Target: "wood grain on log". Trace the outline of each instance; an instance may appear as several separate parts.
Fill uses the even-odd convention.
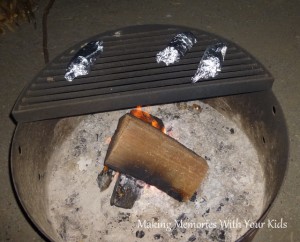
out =
[[[163,133],[159,130],[129,114],[125,114],[119,121],[117,129],[110,144],[105,160],[105,165],[119,172],[130,175],[160,189],[176,199],[180,201],[185,201],[189,200],[200,185],[205,177],[208,169],[208,165],[204,159],[174,139]]]

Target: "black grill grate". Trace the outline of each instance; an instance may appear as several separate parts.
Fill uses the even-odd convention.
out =
[[[135,107],[139,105],[148,105],[190,100],[203,98],[265,90],[271,88],[273,79],[266,69],[251,56],[233,43],[203,31],[174,26],[154,25],[146,25],[126,28],[101,34],[83,42],[68,50],[47,66],[23,91],[17,101],[12,113],[16,121],[24,122],[77,115]],[[93,67],[89,75],[75,79],[71,82],[67,82],[64,78],[65,70],[70,60],[83,44],[96,39],[104,40],[104,52]],[[207,46],[216,42],[218,40],[226,41],[228,47],[221,73],[216,78],[192,84],[191,79]],[[180,62],[167,67],[161,64],[157,64],[155,60],[156,53],[164,48],[173,36],[182,31],[191,31],[197,36],[198,42],[192,49]]]

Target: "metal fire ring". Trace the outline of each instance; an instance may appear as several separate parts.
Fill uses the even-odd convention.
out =
[[[192,57],[185,60],[186,65],[174,65],[172,71],[164,73],[163,69],[149,67],[149,61],[155,52],[162,47],[162,40],[166,41],[172,33],[177,32],[176,26],[151,26],[134,27],[135,32],[140,32],[140,35],[133,34],[129,28],[109,32],[98,36],[111,36],[119,31],[126,33],[125,46],[132,46],[136,38],[142,38],[139,46],[131,50],[131,54],[122,55],[128,49],[119,44],[111,47],[112,55],[105,58],[105,62],[97,63],[91,76],[81,78],[70,84],[61,79],[63,75],[65,66],[72,56],[71,48],[52,62],[34,79],[22,93],[12,113],[18,122],[12,142],[10,163],[11,167],[11,175],[17,196],[25,212],[36,227],[49,240],[55,241],[58,235],[53,229],[46,213],[47,199],[46,201],[47,163],[54,149],[60,146],[74,127],[70,124],[64,127],[64,133],[54,134],[55,127],[61,116],[71,116],[77,114],[77,110],[90,104],[91,108],[81,111],[80,114],[103,111],[113,110],[135,106],[142,99],[146,105],[197,99],[204,93],[218,93],[218,95],[207,95],[202,97],[219,96],[218,89],[229,90],[233,83],[239,83],[236,94],[248,87],[253,87],[262,82],[261,89],[255,92],[250,88],[249,93],[206,99],[207,103],[230,119],[238,115],[241,119],[242,128],[257,149],[266,179],[266,199],[265,210],[261,217],[258,221],[263,221],[270,209],[283,181],[287,166],[288,154],[288,135],[284,116],[279,103],[270,89],[273,80],[270,74],[246,52],[232,44],[227,55],[232,57],[231,63],[228,67],[228,73],[224,72],[219,75],[224,78],[212,80],[197,91],[193,91],[185,78],[192,73],[190,68],[198,66],[199,58],[196,60]],[[134,95],[135,90],[120,92],[89,95],[99,85],[101,92],[107,89],[106,85],[110,82],[109,76],[116,82],[124,79],[130,82],[138,77],[142,74],[142,83],[146,83],[145,89],[138,89],[138,95]],[[162,81],[167,80],[171,87],[147,87],[148,80],[152,84],[152,76],[160,77]],[[247,231],[238,241],[250,241],[258,230],[254,228]],[[145,96],[146,92],[157,98],[152,104]],[[148,46],[149,51],[140,53],[146,43],[151,43],[154,47]],[[153,32],[157,31],[158,45],[151,38]],[[177,98],[163,98],[166,93],[173,93]],[[203,52],[204,45],[197,50],[197,56]],[[51,112],[50,117],[56,116],[55,119],[48,120],[47,112]],[[106,108],[94,109],[100,103]],[[61,92],[68,97],[61,100]],[[210,39],[216,36],[205,33]],[[177,92],[175,88],[182,88],[182,92]],[[60,100],[49,100],[50,96]],[[136,68],[142,68],[138,75]],[[126,100],[134,100],[123,105]],[[181,82],[175,85],[172,80]],[[191,30],[199,33],[205,32],[197,30]],[[108,79],[99,81],[99,77]],[[87,92],[85,97],[79,95]],[[87,42],[83,41],[77,47]],[[182,94],[182,100],[177,96]],[[162,33],[166,30],[166,36]],[[55,88],[49,87],[55,84]],[[139,101],[134,101],[136,97]],[[55,111],[58,107],[60,111]],[[52,93],[54,88],[56,92]]]

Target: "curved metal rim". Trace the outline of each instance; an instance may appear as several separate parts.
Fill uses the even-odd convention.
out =
[[[17,188],[15,180],[13,176],[13,169],[14,171],[13,165],[12,158],[13,160],[12,153],[12,148],[14,144],[15,138],[19,128],[20,123],[16,128],[13,136],[11,145],[10,154],[10,173],[13,184],[14,190],[25,213],[31,221],[34,226],[38,229],[47,240],[53,241],[43,229],[39,226],[28,212],[26,207],[22,199],[19,195],[18,188]],[[62,56],[63,56],[65,52],[72,50],[74,47],[84,43],[90,40],[95,38],[97,36],[103,35],[107,35],[113,33],[117,31],[130,29],[135,28],[153,27],[168,28],[176,27],[177,28],[184,28],[192,30],[199,31],[198,29],[188,27],[184,26],[170,25],[165,25],[156,24],[152,25],[138,25],[125,27],[116,29],[111,31],[107,31],[102,33],[86,39],[74,45],[66,50],[51,61],[48,65],[50,65]],[[278,196],[279,193],[281,192],[282,186],[286,179],[286,171],[288,168],[288,164],[289,152],[287,152],[286,157],[286,167],[284,171],[284,176],[279,189],[276,196],[271,200],[268,207],[257,221],[258,222],[262,222],[266,217],[268,213],[274,204],[274,202]],[[258,230],[257,228],[251,228],[237,240],[238,242],[248,240],[248,239],[253,240],[252,239]],[[201,31],[217,37],[226,41],[224,38],[206,31],[200,30]],[[250,56],[253,57],[249,52],[245,50],[235,43],[231,41],[229,41],[233,43],[241,49]],[[286,122],[283,114],[282,116],[283,121],[286,129],[287,130]],[[282,109],[277,99],[276,98],[277,103],[277,107],[282,111]],[[27,86],[23,90],[19,97],[21,98],[23,92],[31,83],[29,82]],[[42,72],[47,66],[36,75],[34,79],[39,76]],[[265,67],[258,61],[257,61],[264,69],[265,71],[269,73]],[[289,143],[287,143],[287,148],[289,151]],[[19,98],[15,101],[17,102]]]
[[[290,154],[289,152],[290,142],[288,138],[289,137],[288,132],[286,120],[281,106],[278,100],[274,94],[274,98],[276,102],[278,108],[282,114],[281,116],[282,122],[286,132],[285,137],[287,149],[287,151],[285,155],[285,161],[286,159],[285,165],[286,165],[284,170],[283,171],[283,177],[278,190],[274,198],[270,201],[268,206],[261,216],[257,221],[257,223],[263,222],[266,218],[271,209],[274,205],[274,203],[278,198],[278,196],[281,192],[283,185],[286,181],[287,177],[287,171],[289,168],[289,160]],[[238,239],[237,242],[241,242],[247,240],[247,238],[250,238],[250,242],[253,239],[257,232],[258,232],[259,228],[250,228],[247,232]]]
[[[28,210],[22,199],[22,198],[19,193],[18,188],[16,184],[17,184],[13,175],[14,174],[13,157],[13,153],[12,151],[15,144],[15,138],[17,134],[20,127],[20,125],[19,123],[16,127],[13,135],[11,144],[10,149],[10,153],[9,160],[10,158],[9,167],[9,171],[11,180],[13,184],[13,191],[17,197],[17,201],[19,206],[20,206],[21,210],[22,211],[24,216],[29,223],[35,227],[35,231],[42,237],[46,240],[50,241],[54,241],[53,239],[49,237],[47,233],[35,222],[35,220],[28,211]]]

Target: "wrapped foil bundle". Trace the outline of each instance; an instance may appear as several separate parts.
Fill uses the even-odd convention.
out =
[[[67,68],[65,76],[64,76],[67,81],[71,81],[75,78],[79,76],[87,75],[90,71],[91,67],[95,62],[97,57],[103,52],[103,42],[101,41],[92,41],[88,43],[78,51],[72,59]]]
[[[176,35],[165,49],[157,53],[156,58],[157,63],[164,62],[167,66],[174,63],[179,61],[193,46],[197,41],[196,37],[190,32],[184,32]]]
[[[203,79],[213,78],[213,77],[217,76],[221,69],[225,56],[227,48],[227,46],[223,43],[217,43],[217,44],[207,47],[202,58],[200,62],[197,70],[195,74],[192,78],[192,82],[195,83],[200,80]]]

